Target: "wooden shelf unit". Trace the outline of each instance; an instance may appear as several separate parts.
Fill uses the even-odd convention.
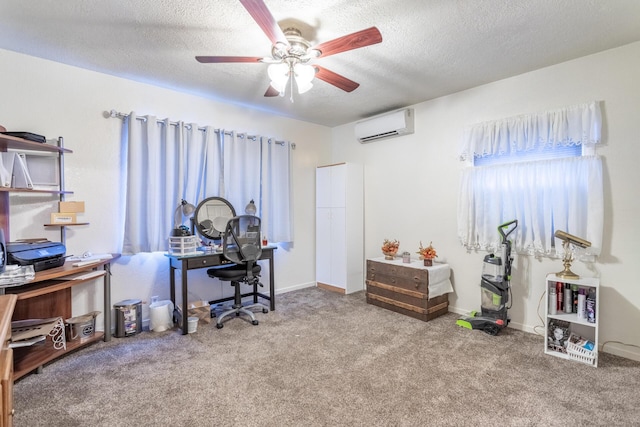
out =
[[[72,223],[58,224],[54,224],[50,223],[44,224],[44,226],[49,227],[64,227],[71,226],[69,227],[85,225],[89,225],[89,223],[88,222],[84,222],[82,223]]]
[[[27,319],[61,317],[65,319],[73,317],[71,306],[71,288],[102,277],[104,288],[104,326],[105,332],[96,332],[92,337],[83,340],[67,342],[66,349],[54,349],[52,342],[48,337],[44,345],[38,345],[14,349],[14,378],[18,379],[35,370],[40,370],[43,365],[81,347],[100,340],[109,341],[111,337],[110,263],[119,258],[120,254],[112,254],[112,258],[107,260],[101,260],[91,264],[79,267],[74,267],[72,262],[67,262],[63,266],[37,272],[34,281],[18,287],[8,288],[4,292],[18,296],[12,320],[23,320]],[[106,272],[101,276],[96,276],[85,279],[70,279],[69,276],[82,272],[94,270],[102,267]]]
[[[12,361],[13,353],[12,349],[7,346],[11,338],[11,319],[17,299],[15,295],[4,295],[0,297],[0,427],[13,426],[13,386],[14,374]]]
[[[65,149],[62,145],[62,138],[58,139],[58,145],[54,145],[47,143],[39,143],[8,135],[0,134],[0,152],[5,152],[10,149],[15,150],[58,153],[59,157],[59,169],[60,177],[63,178],[63,155],[67,153],[72,153],[70,149]],[[9,193],[36,194],[45,194],[58,195],[60,200],[63,200],[65,195],[73,194],[73,192],[64,190],[64,180],[61,178],[59,189],[36,189],[20,188],[0,187],[0,226],[4,231],[6,241],[9,241],[10,221],[10,208]],[[64,232],[61,230],[61,236],[64,241]]]
[[[104,287],[104,332],[97,332],[89,339],[67,342],[65,350],[54,349],[50,337],[44,343],[29,347],[21,347],[13,349],[13,379],[17,379],[33,371],[42,369],[43,365],[76,349],[99,340],[110,341],[111,335],[110,266],[112,261],[120,257],[120,254],[111,254],[113,258],[74,268],[71,262],[66,262],[63,266],[37,272],[34,280],[21,286],[2,289],[8,295],[13,295],[16,300],[12,320],[39,319],[58,317],[65,319],[73,317],[71,301],[71,288],[101,278],[98,276],[85,279],[74,280],[69,277],[73,274],[102,268],[106,271],[102,276]],[[64,190],[64,155],[73,152],[63,147],[63,139],[59,138],[56,145],[45,143],[39,143],[8,135],[0,134],[0,152],[11,150],[37,152],[58,153],[59,185],[57,189],[36,189],[0,187],[0,226],[4,231],[5,240],[10,242],[10,202],[9,195],[14,193],[27,194],[49,194],[57,197],[58,201],[63,201],[65,195],[74,193]],[[89,223],[75,224],[44,224],[60,227],[62,244],[65,239],[64,231],[67,226],[84,225]],[[6,364],[0,362],[0,371],[4,371]],[[2,399],[9,398],[3,395]]]

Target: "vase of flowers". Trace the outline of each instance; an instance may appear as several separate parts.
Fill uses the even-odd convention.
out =
[[[393,260],[395,257],[398,251],[399,247],[399,241],[395,240],[384,239],[383,244],[381,248],[384,255],[385,255],[385,259],[389,260]]]
[[[418,252],[419,256],[420,254],[420,258],[424,260],[424,266],[433,266],[433,259],[438,256],[435,249],[432,245],[431,241],[428,247],[423,247],[421,240]]]

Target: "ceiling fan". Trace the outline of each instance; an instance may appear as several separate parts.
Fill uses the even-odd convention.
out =
[[[196,60],[202,63],[269,63],[268,73],[272,83],[263,96],[284,96],[288,82],[293,93],[293,83],[295,79],[299,94],[311,89],[312,85],[311,81],[316,77],[347,92],[355,90],[360,84],[316,64],[309,64],[312,60],[375,44],[382,42],[382,37],[377,27],[372,27],[322,43],[312,47],[310,43],[302,37],[301,32],[295,28],[281,29],[263,1],[264,0],[239,0],[270,40],[272,45],[271,57],[219,56],[196,56]]]

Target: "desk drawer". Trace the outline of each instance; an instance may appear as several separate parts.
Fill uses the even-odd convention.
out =
[[[222,256],[218,256],[214,257],[212,257],[189,259],[187,261],[187,269],[193,269],[209,267],[229,264],[233,263]]]

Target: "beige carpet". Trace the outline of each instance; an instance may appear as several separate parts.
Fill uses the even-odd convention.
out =
[[[15,384],[15,427],[61,426],[480,426],[640,426],[640,363],[601,353],[598,369],[543,354],[542,337],[506,328],[496,337],[456,326],[454,313],[424,323],[365,303],[364,293],[343,296],[312,287],[278,296],[275,312],[257,315],[261,325],[253,326],[240,319],[230,319],[222,330],[202,323],[195,334],[183,336],[176,330],[159,333],[144,332],[135,336],[97,343],[46,366],[42,374],[26,376]]]

